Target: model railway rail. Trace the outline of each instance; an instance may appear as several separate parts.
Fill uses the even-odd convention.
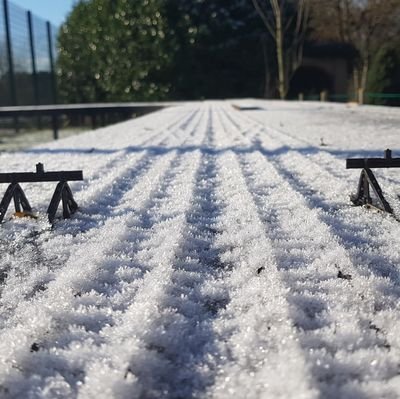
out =
[[[384,158],[364,158],[346,159],[346,169],[362,169],[356,194],[350,196],[351,201],[356,205],[360,206],[365,205],[374,205],[371,195],[371,188],[374,193],[378,202],[378,208],[383,210],[393,215],[393,210],[387,201],[384,197],[382,190],[378,182],[371,169],[372,168],[400,168],[400,158],[392,158],[392,151],[388,148],[384,153]]]
[[[29,216],[33,215],[31,206],[20,184],[21,183],[58,182],[47,211],[49,222],[53,223],[55,219],[56,213],[60,203],[62,201],[63,213],[63,218],[69,218],[79,208],[73,197],[72,192],[67,181],[78,181],[83,180],[83,173],[81,170],[69,171],[62,171],[44,172],[44,164],[38,163],[36,166],[36,173],[29,172],[19,173],[0,173],[0,183],[10,183],[0,204],[0,223],[2,222],[12,199],[14,200],[15,214],[18,216]]]

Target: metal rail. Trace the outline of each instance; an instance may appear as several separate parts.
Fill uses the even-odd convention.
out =
[[[354,158],[356,159],[346,159],[346,168],[349,169],[382,168],[400,168],[400,158],[364,158],[366,159],[358,158],[360,159]]]
[[[176,103],[161,102],[147,103],[139,103],[101,103],[79,104],[38,105],[28,106],[20,106],[0,107],[0,117],[23,116],[34,116],[45,115],[49,116],[72,115],[90,114],[106,112],[128,112],[132,113],[139,112],[152,112],[171,106],[176,105]]]
[[[65,181],[78,181],[83,180],[83,176],[82,171],[60,171],[58,172],[30,173],[29,172],[17,173],[0,173],[0,183],[12,183],[16,182],[21,183],[44,182]]]
[[[58,139],[59,119],[62,115],[69,116],[79,115],[84,116],[88,116],[92,118],[92,127],[96,127],[96,117],[108,113],[114,113],[123,115],[129,117],[135,114],[144,114],[157,111],[170,106],[176,105],[176,103],[158,102],[152,103],[104,103],[82,104],[47,105],[23,106],[0,107],[0,118],[10,118],[44,116],[48,116],[52,118],[53,135],[54,139]]]

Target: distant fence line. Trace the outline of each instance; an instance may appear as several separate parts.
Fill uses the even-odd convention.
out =
[[[3,0],[0,9],[0,106],[32,105],[53,104],[57,103],[56,78],[54,64],[57,52],[56,47],[56,29],[48,22],[34,15],[29,11],[23,9],[8,0]]]

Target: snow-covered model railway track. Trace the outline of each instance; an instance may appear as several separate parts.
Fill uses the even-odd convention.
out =
[[[317,377],[313,384],[319,386],[324,397],[341,397],[347,393],[342,389],[352,377],[346,374],[340,375],[336,371],[344,367],[343,360],[337,355],[344,352],[346,365],[352,358],[355,366],[361,353],[368,347],[372,346],[376,349],[371,353],[372,359],[363,364],[358,364],[358,368],[362,367],[369,384],[374,376],[378,380],[373,383],[377,386],[381,382],[380,392],[385,392],[386,381],[396,376],[396,357],[392,353],[399,350],[391,346],[386,329],[381,328],[381,318],[375,314],[375,309],[384,310],[390,302],[393,307],[392,311],[397,309],[398,296],[393,292],[387,291],[387,285],[363,261],[361,254],[367,249],[361,247],[356,251],[344,241],[340,232],[332,222],[340,224],[344,222],[333,205],[328,205],[322,210],[313,200],[312,194],[292,184],[294,171],[301,170],[305,175],[311,171],[312,175],[309,179],[314,182],[321,171],[315,163],[305,166],[300,161],[307,162],[307,158],[298,155],[292,156],[292,164],[284,170],[276,160],[269,162],[261,151],[239,156],[249,192],[253,193],[255,200],[273,242],[279,269],[283,271],[283,278],[291,292],[288,300],[292,307],[292,312],[296,317],[295,324],[300,333],[299,340],[306,353],[312,353],[308,361]],[[326,341],[322,348],[313,348],[313,341],[320,341],[326,333]],[[356,341],[351,345],[341,339],[350,333]],[[332,181],[332,176],[322,176],[321,182]],[[382,370],[378,374],[376,364],[382,365]],[[338,390],[331,389],[333,379]],[[385,273],[385,264],[381,265],[381,273]],[[372,229],[374,220],[366,224]],[[376,232],[370,232],[371,236],[375,237]],[[366,393],[371,388],[366,384]],[[360,221],[364,227],[366,223]],[[328,346],[330,351],[326,352]]]
[[[60,221],[52,228],[43,220],[11,220],[0,227],[0,398],[233,398],[398,398],[400,343],[396,333],[400,325],[400,224],[390,217],[351,206],[347,198],[356,185],[356,177],[343,169],[345,148],[331,149],[312,144],[306,123],[299,123],[299,132],[267,116],[274,111],[291,118],[290,104],[262,102],[265,111],[237,111],[228,101],[185,104],[124,123],[15,154],[0,154],[11,171],[29,170],[40,160],[48,170],[71,167],[83,169],[86,180],[72,185],[81,210],[70,220]],[[39,209],[44,209],[53,186],[37,190],[27,185],[26,192]],[[400,175],[382,173],[383,183],[394,199]],[[325,106],[303,104],[304,112],[323,110]]]

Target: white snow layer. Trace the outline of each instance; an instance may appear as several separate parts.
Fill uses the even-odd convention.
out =
[[[0,228],[0,398],[7,398],[364,398],[399,398],[400,394],[400,223],[392,216],[350,205],[349,195],[356,190],[358,171],[344,169],[346,156],[382,156],[387,146],[400,153],[400,109],[311,103],[271,102],[256,100],[184,104],[123,123],[16,153],[1,153],[1,172],[34,170],[36,162],[43,162],[46,170],[83,169],[85,181],[70,183],[80,209],[70,220],[59,219],[52,228],[44,217],[55,184],[22,184],[28,198],[40,216],[38,220],[12,218],[11,208]],[[377,171],[377,176],[392,207],[399,212],[399,170]]]

